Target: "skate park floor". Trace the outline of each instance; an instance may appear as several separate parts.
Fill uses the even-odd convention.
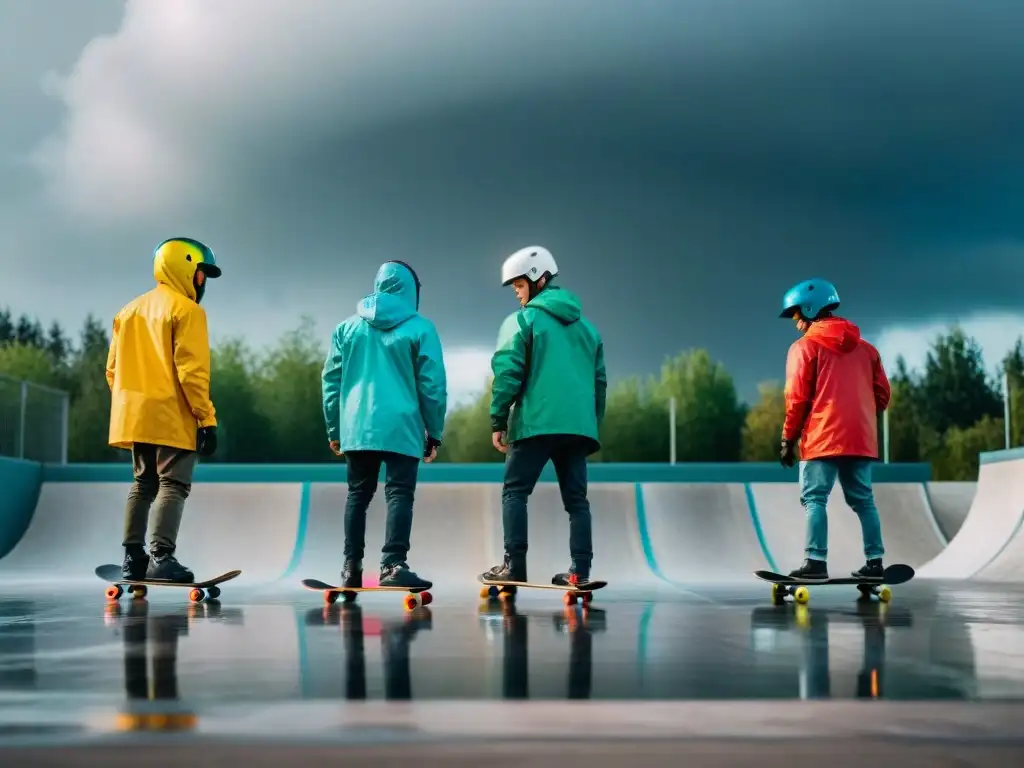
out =
[[[106,600],[99,580],[93,587],[0,594],[0,760],[6,765],[129,765],[141,743],[160,746],[145,753],[146,765],[223,765],[233,759],[259,766],[302,760],[306,765],[349,764],[399,765],[414,757],[419,765],[552,764],[622,765],[631,758],[667,766],[688,758],[702,765],[791,764],[794,757],[828,756],[832,764],[960,765],[1018,761],[1024,750],[1024,588],[919,582],[894,587],[892,603],[862,602],[853,586],[815,586],[809,604],[773,606],[767,582],[657,594],[646,600],[607,586],[588,607],[562,605],[560,591],[521,592],[513,603],[475,598],[476,584],[435,594],[433,605],[408,612],[401,607],[402,593],[363,593],[354,604],[325,606],[319,593],[295,587],[224,589],[219,600],[191,604],[183,588],[151,588],[146,599]]]

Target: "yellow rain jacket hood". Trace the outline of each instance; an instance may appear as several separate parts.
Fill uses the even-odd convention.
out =
[[[135,442],[148,443],[195,451],[197,428],[217,425],[215,410],[210,398],[210,352],[206,312],[199,304],[206,284],[197,287],[196,272],[203,271],[207,279],[219,277],[221,272],[210,249],[200,242],[186,238],[175,238],[160,244],[154,254],[153,273],[158,286],[127,304],[114,318],[111,343],[106,366],[106,377],[112,398],[108,441],[111,446],[129,449]]]

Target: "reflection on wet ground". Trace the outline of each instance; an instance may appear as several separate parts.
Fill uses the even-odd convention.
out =
[[[516,603],[437,605],[404,613],[387,599],[320,607],[305,592],[245,596],[244,602],[184,604],[171,594],[107,604],[93,593],[49,599],[0,599],[0,737],[83,738],[85,733],[211,729],[232,712],[291,702],[486,700],[769,700],[838,699],[941,700],[1024,699],[1024,593],[960,588],[902,589],[893,604],[860,601],[843,591],[818,590],[810,606],[773,606],[763,590],[704,592],[699,599],[616,600],[613,592],[597,606],[564,608],[554,600],[521,595]]]

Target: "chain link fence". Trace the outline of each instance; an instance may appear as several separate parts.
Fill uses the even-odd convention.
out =
[[[17,380],[0,374],[0,455],[50,463],[67,463],[69,431],[69,397],[68,393],[26,381]]]

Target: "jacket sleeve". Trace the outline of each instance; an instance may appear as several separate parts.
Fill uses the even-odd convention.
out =
[[[491,361],[493,377],[490,416],[492,432],[506,431],[511,407],[521,391],[526,376],[527,322],[520,324],[517,312],[507,318],[500,327],[497,347]]]
[[[109,346],[105,369],[105,377],[109,388],[112,392],[114,384],[116,364],[117,360],[116,353],[118,341],[120,323],[119,314],[115,316],[112,326],[111,340]]]
[[[604,418],[606,406],[607,378],[604,356],[603,341],[599,340],[597,351],[595,377],[595,403],[598,426],[602,423]]]
[[[883,366],[879,353],[875,349],[873,357],[873,391],[877,411],[881,412],[886,410],[889,404],[891,396],[891,389],[889,380]]]
[[[211,358],[207,321],[205,310],[197,305],[191,308],[177,320],[173,335],[173,357],[179,383],[193,414],[197,420],[199,428],[217,426],[215,409],[210,397],[210,380]]]
[[[341,338],[342,327],[339,325],[332,334],[330,346],[322,371],[322,401],[325,424],[329,442],[339,441],[340,431],[340,398],[342,381],[343,361]]]
[[[814,393],[814,362],[812,358],[813,352],[809,345],[796,342],[789,349],[786,365],[786,382],[784,390],[785,416],[782,434],[783,439],[792,441],[800,437],[812,404]]]
[[[419,340],[415,364],[419,407],[428,436],[438,441],[442,441],[447,411],[447,384],[442,345],[435,327],[427,322]]]

